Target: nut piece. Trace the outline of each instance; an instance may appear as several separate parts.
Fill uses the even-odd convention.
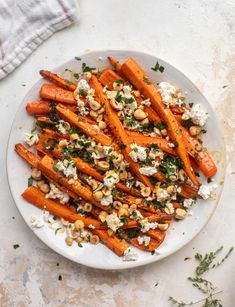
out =
[[[114,231],[112,229],[108,229],[107,232],[110,237],[112,237],[114,235]]]
[[[44,193],[49,193],[50,189],[49,185],[45,183],[43,185],[42,183],[39,187],[40,190]]]
[[[189,128],[189,132],[191,136],[198,136],[200,134],[201,130],[201,128],[197,126],[192,126]]]
[[[84,226],[85,226],[83,221],[81,220],[76,220],[74,224],[76,230],[79,230],[84,228]]]
[[[90,238],[90,243],[95,244],[95,245],[99,243],[99,241],[100,241],[98,236],[96,235],[91,235]]]
[[[89,102],[89,105],[92,110],[96,111],[100,109],[101,108],[101,104],[95,100],[91,99]]]
[[[142,189],[141,190],[141,195],[144,197],[149,197],[151,193],[151,191],[150,187],[146,187]]]
[[[37,181],[41,180],[41,171],[36,168],[33,168],[31,174],[32,178]]]
[[[118,216],[120,217],[127,216],[129,215],[128,210],[125,208],[121,207],[118,212]]]
[[[115,209],[120,209],[122,207],[122,203],[119,201],[115,201],[114,200],[113,205]]]
[[[72,133],[70,136],[70,140],[73,141],[78,140],[79,139],[79,135],[76,133]]]
[[[99,216],[98,216],[100,220],[102,223],[105,222],[107,215],[108,215],[107,212],[103,211],[102,210],[99,214]]]
[[[166,191],[170,194],[176,193],[176,187],[173,185],[169,186],[166,188]]]
[[[68,246],[71,246],[73,243],[73,239],[71,237],[67,237],[66,236],[65,241]]]
[[[76,238],[76,242],[78,243],[82,243],[83,242],[83,238],[79,236]]]
[[[104,187],[102,190],[102,192],[104,196],[108,196],[111,195],[111,191],[108,187]]]
[[[123,109],[123,105],[122,104],[117,102],[114,98],[111,98],[110,100],[110,104],[112,107],[113,108],[116,110],[120,110],[119,111]]]
[[[162,224],[158,224],[158,229],[162,231],[166,231],[168,229],[169,225],[166,223]]]
[[[182,169],[178,172],[179,180],[184,182],[185,181],[187,180],[187,177],[184,170]]]
[[[119,179],[122,181],[125,181],[127,179],[128,175],[127,171],[121,171],[119,175]]]
[[[84,207],[84,211],[89,212],[91,212],[93,207],[92,204],[88,203],[85,203]]]
[[[92,118],[97,118],[98,117],[98,113],[93,110],[92,109],[89,113]]]
[[[177,208],[175,212],[175,218],[180,220],[184,219],[187,215],[187,211],[183,209],[179,208]]]
[[[97,163],[97,167],[101,170],[105,171],[109,170],[109,166],[110,167],[108,162],[104,161],[98,161]]]
[[[103,197],[103,192],[101,191],[96,191],[94,192],[93,193],[93,198],[94,196],[95,200],[100,201],[101,201],[101,200]]]
[[[161,133],[163,136],[167,136],[167,130],[166,129],[162,129],[161,132]]]
[[[136,109],[134,112],[134,114],[133,114],[136,119],[139,120],[144,120],[147,116],[147,115],[144,111],[140,109]]]
[[[103,120],[99,121],[98,125],[101,130],[105,129],[107,126],[107,124],[103,121],[101,121]]]

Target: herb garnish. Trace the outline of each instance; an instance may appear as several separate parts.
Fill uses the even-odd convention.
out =
[[[222,307],[222,303],[220,299],[216,299],[213,297],[223,291],[218,291],[211,281],[209,281],[201,277],[203,274],[209,270],[219,266],[227,259],[233,250],[232,246],[227,253],[220,261],[214,262],[217,256],[222,250],[224,246],[222,246],[214,252],[211,252],[204,255],[197,253],[194,258],[199,261],[199,265],[195,268],[195,277],[188,277],[188,279],[192,284],[196,288],[201,292],[207,296],[199,301],[186,303],[182,301],[177,300],[171,296],[168,299],[170,302],[178,307],[191,306],[199,303],[203,303],[202,307]]]
[[[126,144],[122,143],[119,143],[119,148],[121,149],[125,149],[126,148]]]
[[[19,248],[21,246],[18,244],[14,244],[13,247],[15,249]]]
[[[160,65],[158,61],[157,61],[154,67],[151,67],[152,70],[156,72],[159,71],[162,73],[164,72],[164,67]]]
[[[144,76],[143,79],[143,81],[149,85],[151,84],[151,82],[147,76]]]
[[[32,186],[33,182],[33,180],[32,176],[28,178],[28,187]]]
[[[82,63],[82,71],[85,72],[89,72],[93,70],[94,70],[96,69],[88,66],[87,65],[86,63]]]
[[[77,61],[81,61],[81,58],[76,56],[75,57],[75,58]]]

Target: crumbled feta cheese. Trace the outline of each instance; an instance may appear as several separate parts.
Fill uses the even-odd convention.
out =
[[[195,200],[193,199],[184,199],[183,204],[183,206],[186,208],[190,208],[194,203],[195,205]]]
[[[63,120],[59,120],[57,124],[56,125],[57,130],[62,134],[66,134],[70,128],[70,127],[69,123],[68,123]]]
[[[34,131],[30,133],[25,133],[25,142],[28,144],[26,145],[33,146],[35,144],[37,144],[39,140],[39,134],[35,131]]]
[[[36,229],[37,228],[42,228],[45,224],[44,225],[43,215],[39,216],[35,215],[32,215],[30,218],[30,223],[31,227]]]
[[[130,145],[130,147],[132,150],[129,154],[129,155],[132,159],[133,161],[137,162],[138,160],[142,161],[146,160],[147,156],[146,149],[146,147],[143,147],[138,145],[134,143]]]
[[[95,226],[91,224],[89,224],[88,227],[90,229],[95,229]]]
[[[142,232],[146,232],[150,230],[151,229],[156,229],[158,227],[158,223],[156,222],[148,222],[148,220],[146,219],[144,219],[140,221],[141,226],[141,230]]]
[[[80,79],[78,82],[77,86],[78,90],[83,90],[87,91],[91,88],[90,87],[86,79]]]
[[[172,214],[176,211],[175,210],[172,203],[168,202],[166,203],[165,212],[168,214]]]
[[[103,206],[107,206],[113,202],[113,196],[111,195],[107,195],[109,196],[104,197],[101,199],[101,203]]]
[[[151,106],[151,102],[149,98],[144,100],[140,103],[142,104],[140,105]]]
[[[107,215],[106,219],[107,225],[107,226],[115,232],[116,232],[117,229],[123,225],[123,224],[119,218],[118,219],[117,213],[114,212],[114,213]]]
[[[106,185],[109,189],[111,188],[117,183],[119,182],[119,177],[118,173],[117,173],[113,170],[109,170],[111,171],[107,171],[103,180],[105,187]]]
[[[216,185],[218,184],[213,184],[209,185],[201,185],[199,189],[198,194],[199,195],[205,200],[207,200],[209,198],[213,197],[215,194],[215,192],[218,186]]]
[[[85,102],[75,96],[75,97],[77,101],[77,109],[80,115],[87,115],[89,112],[89,108],[85,106]]]
[[[192,109],[187,113],[192,120],[192,122],[196,125],[201,126],[201,127],[205,125],[207,120],[209,116],[207,112],[202,108],[200,104],[196,104],[194,105],[193,105]]]
[[[132,91],[131,86],[127,85],[124,85],[123,87],[123,91],[125,95],[130,95],[131,93],[131,89]]]
[[[136,261],[138,257],[138,256],[131,248],[127,248],[124,253],[123,257],[123,261]]]
[[[58,199],[60,203],[64,204],[68,202],[69,200],[69,195],[59,190],[54,184],[50,182],[50,192],[46,194],[46,198],[54,199]]]
[[[172,96],[176,94],[177,90],[176,87],[171,84],[167,82],[160,82],[158,86],[159,86],[159,90],[161,94],[163,102],[166,105],[170,105],[172,101]]]
[[[146,176],[151,176],[157,172],[157,171],[155,167],[148,166],[143,167],[139,168],[140,173]]]
[[[62,161],[58,161],[56,164],[56,166],[60,172],[61,170],[65,176],[71,178],[75,180],[78,178],[77,175],[77,173],[76,164],[72,161],[66,159]]]
[[[135,210],[130,211],[130,218],[137,219],[143,219],[143,217],[139,210],[133,209]]]
[[[167,190],[160,188],[159,188],[157,192],[157,200],[159,201],[163,201],[169,198],[170,195],[167,191]]]
[[[149,245],[151,238],[152,237],[146,236],[138,236],[137,240],[140,245],[143,245],[143,243],[145,247]]]

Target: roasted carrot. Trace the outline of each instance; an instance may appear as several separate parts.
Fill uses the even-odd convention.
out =
[[[113,89],[113,82],[117,80],[123,80],[123,82],[124,82],[123,78],[113,71],[114,70],[108,69],[104,69],[102,73],[99,78],[99,80],[103,86],[106,86],[109,90]]]
[[[92,232],[97,235],[98,235],[102,242],[108,247],[116,254],[119,256],[122,256],[127,248],[128,248],[128,245],[126,241],[125,240],[121,240],[115,236],[111,237],[108,235],[107,231],[105,231],[96,229]]]
[[[73,92],[63,89],[52,84],[43,84],[40,91],[40,97],[44,99],[51,100],[59,102],[66,104],[72,105],[76,105],[77,103],[76,98],[75,100]]]
[[[162,242],[163,241],[159,241],[151,238],[151,239],[148,246],[146,246],[143,244],[139,244],[137,237],[136,238],[132,238],[130,241],[131,244],[140,249],[144,251],[151,252],[155,251],[160,245]]]
[[[20,156],[25,160],[32,166],[36,168],[37,168],[40,161],[40,158],[36,155],[30,151],[25,147],[21,144],[16,144],[15,146],[15,150],[19,156]]]
[[[40,75],[45,78],[59,86],[71,91],[75,91],[76,87],[76,84],[70,81],[63,78],[57,74],[54,73],[46,70],[40,70]]]
[[[114,58],[115,57],[109,56],[108,59],[110,63],[113,67],[115,71],[120,72],[121,70],[121,66],[122,66],[119,62],[119,61]]]
[[[34,115],[43,115],[47,114],[51,111],[51,107],[50,102],[46,101],[32,101],[26,105],[26,111],[31,114]]]
[[[83,133],[92,138],[99,143],[106,146],[111,146],[112,144],[112,139],[110,138],[106,135],[102,133],[100,133],[98,129],[93,125],[89,124],[89,123],[84,121],[80,116],[78,116],[74,113],[63,106],[61,105],[57,105],[56,108],[59,114],[64,120],[68,121],[71,125],[76,127],[83,132]]]
[[[164,231],[162,231],[158,229],[152,229],[148,231],[147,230],[146,235],[147,235],[156,240],[160,242],[163,242],[165,238],[166,234],[166,232]]]
[[[100,97],[105,104],[107,118],[108,118],[109,125],[114,135],[117,139],[119,141],[126,145],[126,146],[122,151],[131,169],[139,179],[141,181],[147,186],[151,188],[153,190],[154,188],[150,181],[146,176],[142,175],[139,171],[139,164],[135,162],[130,158],[129,154],[131,151],[130,145],[134,142],[132,138],[128,137],[123,126],[122,125],[116,113],[110,105],[108,100],[105,95],[104,95],[102,86],[99,82],[96,76],[92,75],[91,79],[90,81],[92,85],[96,92],[96,95]]]
[[[82,220],[87,228],[90,224],[96,228],[100,229],[104,229],[107,227],[102,226],[100,222],[99,221],[89,217],[84,217],[80,215],[73,212],[69,209],[57,202],[53,200],[45,198],[45,194],[39,190],[39,189],[34,186],[31,186],[25,190],[22,194],[23,198],[37,207],[43,210],[47,210],[48,211],[52,214],[60,218],[63,218],[68,221],[72,223],[73,223],[77,220]]]
[[[103,210],[107,211],[108,210],[108,206],[102,206],[99,202],[94,199],[93,194],[89,187],[84,185],[79,179],[75,180],[74,182],[70,182],[66,177],[62,176],[60,172],[56,172],[54,169],[55,160],[54,160],[50,157],[46,155],[41,159],[39,163],[38,168],[45,174],[50,178],[52,178],[60,184],[72,191],[79,196],[95,205]]]
[[[191,136],[190,135],[187,129],[181,126],[180,127],[180,128],[182,132],[182,136],[184,140],[185,146],[188,152],[195,160],[203,174],[208,177],[211,177],[215,175],[217,171],[217,168],[213,158],[207,150],[203,148],[202,147],[201,143],[196,139]]]
[[[128,131],[127,129],[127,135],[132,137],[138,145],[144,146],[148,146],[154,144],[158,145],[159,149],[171,155],[176,155],[176,154],[175,150],[170,147],[170,145],[171,143],[160,137],[152,137],[146,136],[138,132],[132,131]]]
[[[172,113],[171,110],[164,107],[161,96],[159,92],[155,86],[151,83],[140,66],[136,63],[134,59],[130,58],[125,61],[122,65],[121,71],[124,75],[136,88],[140,90],[143,95],[151,100],[151,104],[152,106],[160,116],[166,122],[172,141],[176,141],[178,143],[177,152],[183,163],[185,171],[193,183],[197,186],[199,185],[198,179],[196,177],[191,167],[190,161],[186,150],[185,149],[181,132],[180,131],[179,126]]]

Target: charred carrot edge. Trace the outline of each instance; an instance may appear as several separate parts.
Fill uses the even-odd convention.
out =
[[[71,125],[76,127],[83,132],[83,133],[92,138],[99,143],[106,146],[111,146],[112,144],[112,139],[108,137],[108,136],[104,134],[99,132],[96,127],[82,120],[80,116],[78,116],[74,113],[68,109],[61,105],[57,105],[56,108],[60,116],[71,124]]]
[[[54,73],[50,71],[44,70],[40,70],[40,75],[45,78],[59,86],[71,91],[75,91],[76,87],[76,84],[75,84],[70,81],[63,78],[57,74]]]
[[[146,246],[143,244],[139,244],[138,239],[136,238],[132,238],[130,241],[131,244],[140,249],[144,251],[151,252],[155,251],[160,245],[161,245],[162,241],[159,241],[152,238],[151,239],[148,246]]]
[[[45,155],[40,161],[38,167],[38,168],[50,178],[52,178],[60,184],[64,186],[73,192],[87,201],[91,202],[94,205],[106,211],[108,210],[108,206],[102,206],[99,202],[94,199],[93,194],[92,192],[88,186],[84,186],[80,180],[78,179],[71,183],[69,181],[66,177],[62,176],[59,172],[57,172],[53,169],[54,167],[55,160],[49,156]]]
[[[185,146],[188,152],[195,160],[203,174],[208,177],[211,177],[215,175],[217,171],[217,167],[214,161],[214,160],[207,150],[205,151],[201,151],[197,150],[197,148],[201,148],[202,146],[196,139],[191,136],[190,135],[187,129],[181,126],[180,125],[181,132],[182,130],[182,135],[184,139]],[[179,120],[176,116],[178,122],[180,123],[180,118]]]
[[[48,124],[52,125],[56,124],[51,120],[49,119],[51,118],[44,116],[37,116],[35,117],[37,122]]]
[[[42,85],[40,92],[40,97],[43,99],[51,100],[59,102],[66,104],[73,105],[77,105],[77,102],[74,96],[73,92],[66,90],[60,87],[58,87],[52,84],[46,84],[46,83]]]
[[[110,105],[108,100],[104,94],[103,93],[103,88],[101,84],[99,82],[96,76],[92,75],[90,82],[91,82],[93,88],[95,89],[96,95],[100,97],[104,103],[105,105],[106,110],[106,114],[108,118],[108,122],[111,129],[114,135],[118,140],[126,145],[126,146],[122,151],[133,172],[134,172],[141,182],[142,182],[153,190],[154,188],[150,181],[146,176],[142,175],[139,171],[139,167],[138,163],[136,163],[130,158],[129,154],[131,151],[130,144],[134,142],[133,141],[130,137],[128,137],[116,113]]]
[[[154,110],[161,116],[168,126],[168,130],[173,141],[175,141],[178,143],[177,152],[179,156],[183,162],[185,171],[193,183],[197,186],[199,185],[198,179],[196,177],[191,167],[191,166],[187,151],[185,149],[182,136],[179,129],[179,126],[173,115],[171,111],[163,106],[162,99],[160,94],[156,87],[149,81],[141,67],[139,66],[133,58],[128,58],[122,65],[121,71],[126,78],[138,89],[140,90],[143,95],[151,100],[151,104]]]
[[[123,255],[125,251],[129,246],[125,240],[121,240],[116,237],[117,236],[110,237],[107,232],[102,230],[94,229],[92,232],[97,235],[98,235],[102,242],[108,247],[116,254],[119,256],[123,256]]]
[[[16,153],[29,163],[32,166],[36,168],[37,168],[40,161],[40,158],[33,153],[31,152],[25,147],[21,144],[17,144],[16,143],[15,148]]]
[[[102,226],[100,222],[92,218],[82,216],[73,212],[66,207],[55,201],[50,199],[46,199],[44,193],[34,186],[31,186],[25,190],[22,194],[23,198],[34,205],[43,210],[47,210],[48,211],[52,214],[58,217],[63,218],[68,221],[73,223],[77,220],[82,220],[87,228],[89,225],[93,225],[96,228],[106,229],[106,227]]]
[[[48,114],[51,110],[51,106],[50,102],[46,101],[33,101],[28,103],[27,103],[26,107],[26,111],[32,115],[43,115]]]
[[[171,155],[174,155],[175,157],[176,153],[174,149],[173,149],[169,146],[170,142],[169,142],[164,139],[160,137],[152,137],[146,136],[138,132],[132,131],[126,131],[128,136],[131,136],[135,141],[138,145],[144,146],[148,146],[152,144],[157,144],[159,148],[165,152],[166,152]]]
[[[118,60],[111,56],[109,56],[108,59],[111,65],[112,67],[113,65],[114,70],[118,72],[122,71],[121,70],[122,65],[120,64]]]

